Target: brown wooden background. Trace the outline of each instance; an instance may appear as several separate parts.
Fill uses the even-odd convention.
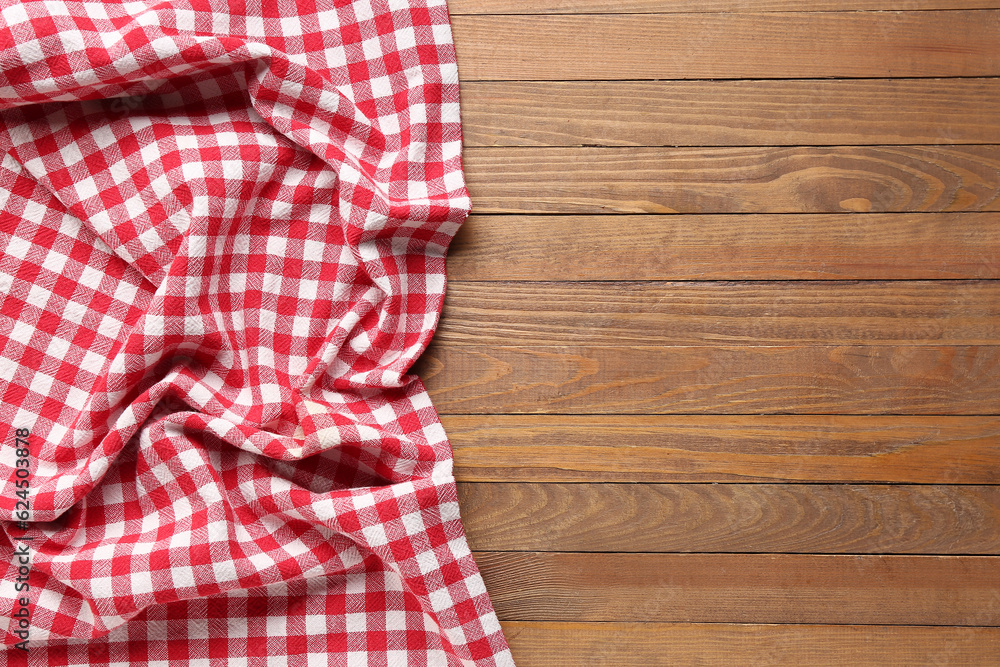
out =
[[[454,446],[461,507],[472,545],[519,667],[598,665],[1000,665],[1000,75],[1000,4],[987,0],[450,0],[462,85],[466,169],[475,211],[451,249],[448,301],[437,338],[419,365]]]

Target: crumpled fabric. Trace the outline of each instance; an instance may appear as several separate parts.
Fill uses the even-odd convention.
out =
[[[0,528],[0,621],[7,661],[41,665],[513,665],[460,521],[448,441],[423,384],[409,371],[436,329],[445,293],[445,251],[471,207],[462,172],[457,68],[447,9],[441,0],[170,0],[154,1],[0,0]]]

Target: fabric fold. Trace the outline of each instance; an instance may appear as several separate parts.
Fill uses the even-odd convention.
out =
[[[458,77],[445,2],[417,0],[60,2],[0,0],[0,389],[2,557],[15,565],[17,549],[30,549],[30,623],[16,617],[18,567],[10,567],[0,585],[7,657],[49,665],[151,664],[512,665],[509,651],[461,527],[448,441],[426,389],[409,369],[431,340],[443,305],[447,247],[471,208],[462,173]],[[30,459],[28,515],[17,503],[19,460]]]

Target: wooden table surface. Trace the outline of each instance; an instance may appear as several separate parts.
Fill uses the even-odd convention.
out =
[[[987,0],[450,0],[462,88],[466,170],[475,210],[450,251],[448,302],[434,343],[419,365],[454,447],[461,506],[469,539],[519,666],[638,665],[1000,665],[1000,75],[1000,3]]]

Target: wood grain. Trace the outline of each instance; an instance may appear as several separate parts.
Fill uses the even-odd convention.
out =
[[[679,665],[753,665],[757,667],[844,667],[873,667],[927,665],[991,665],[1000,653],[1000,628],[962,627],[850,625],[799,625],[651,623],[593,623],[505,621],[503,629],[518,667],[621,667],[628,664],[661,667]]]
[[[903,214],[655,215],[595,216],[473,215],[466,221],[448,251],[448,274],[451,281],[476,280],[574,281],[579,280],[641,280],[980,279],[1000,279],[1000,214],[990,213]]]
[[[459,500],[471,549],[484,551],[661,552],[805,553],[1000,554],[1000,486],[793,484],[546,484],[520,483],[460,483]]]
[[[422,375],[439,412],[457,414],[558,413],[575,414],[636,414],[699,413],[734,414],[790,413],[819,414],[947,414],[996,415],[1000,410],[1000,348],[987,346],[925,346],[643,347],[484,347],[433,344],[414,369]]]
[[[450,284],[436,338],[442,344],[485,345],[729,345],[741,343],[760,345],[814,343],[829,344],[907,344],[992,345],[1000,343],[1000,283],[979,281],[831,282],[594,282],[569,284],[558,282],[454,282]]]
[[[1000,135],[1000,11],[979,0],[754,0],[675,0],[450,0],[461,77],[466,171],[475,211],[450,250],[448,299],[435,342],[418,364],[454,448],[461,509],[469,539],[519,666],[700,664],[829,665],[993,664],[1000,646],[1000,621],[1000,486]]]
[[[945,79],[689,81],[466,82],[462,88],[463,137],[466,146],[668,146],[986,144],[1000,143],[1000,80],[993,78]]]
[[[520,481],[549,482],[875,482],[933,484],[1000,484],[1000,417],[911,416],[721,415],[578,415],[445,415],[442,420],[454,451],[456,478],[461,481],[499,482]]]
[[[637,554],[511,553],[477,552],[475,556],[500,621],[661,622],[869,624],[987,626],[1000,624],[1000,556],[818,555],[772,554]]]
[[[872,147],[649,148],[472,148],[465,150],[464,165],[476,213],[812,213],[1000,210],[1000,145],[978,146]]]
[[[840,78],[1000,76],[1000,12],[993,10],[962,10],[943,13],[915,11],[875,13],[843,12],[818,13],[802,12],[768,13],[605,15],[456,16],[452,22],[460,73],[464,80],[723,79],[836,77]]]
[[[734,12],[745,11],[750,3],[744,0],[493,0],[449,0],[448,7],[452,16],[488,14],[567,14],[590,13],[659,13],[682,12]],[[984,0],[753,0],[752,9],[759,12],[804,11],[904,10],[973,9],[994,7],[995,3]]]

